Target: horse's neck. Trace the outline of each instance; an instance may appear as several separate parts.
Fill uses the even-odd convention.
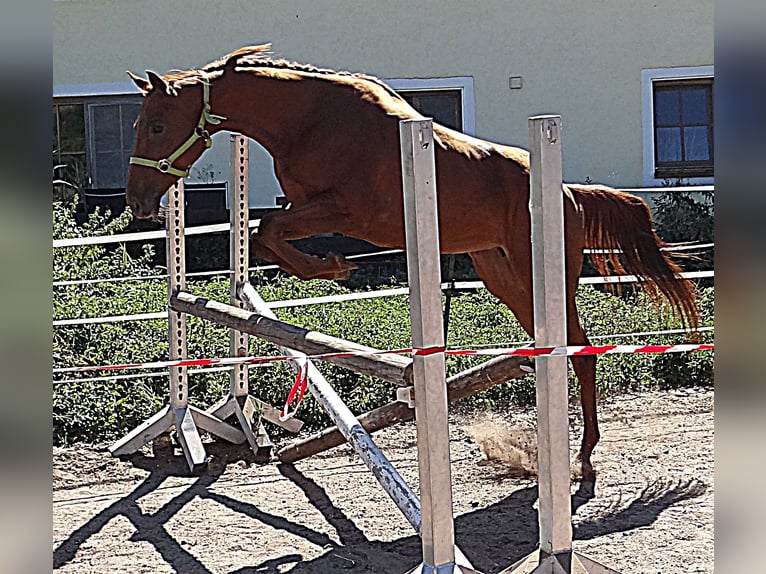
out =
[[[214,113],[224,115],[227,119],[219,128],[241,133],[259,142],[275,157],[284,153],[291,147],[290,140],[296,134],[305,133],[308,125],[315,121],[316,101],[300,82],[261,77],[240,73],[230,77],[222,76],[211,90],[211,102]]]

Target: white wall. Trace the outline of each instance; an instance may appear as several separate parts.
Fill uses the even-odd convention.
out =
[[[655,0],[648,2],[605,0],[559,2],[554,0],[416,1],[221,0],[162,0],[104,1],[66,0],[54,3],[54,85],[125,81],[125,69],[140,72],[148,68],[159,71],[200,66],[242,45],[272,41],[276,56],[331,68],[365,72],[384,78],[467,76],[474,78],[476,136],[526,147],[528,115],[556,113],[563,115],[564,175],[568,181],[590,179],[621,187],[643,186],[641,71],[650,68],[709,66],[713,63],[713,0]],[[509,76],[522,76],[521,90],[509,90]],[[228,157],[228,149],[221,149],[221,157]]]

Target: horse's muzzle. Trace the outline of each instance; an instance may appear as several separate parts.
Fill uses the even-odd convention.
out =
[[[158,207],[151,204],[141,203],[135,198],[126,198],[127,204],[130,208],[134,217],[138,219],[148,219],[156,221],[158,218]]]

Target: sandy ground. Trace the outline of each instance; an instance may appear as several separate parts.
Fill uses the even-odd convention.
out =
[[[213,458],[206,469],[191,476],[178,449],[146,447],[124,461],[111,457],[105,444],[53,450],[53,570],[64,573],[295,573],[405,573],[421,562],[421,541],[360,460],[347,445],[293,465],[257,464],[248,449],[212,442],[206,448]],[[602,438],[593,458],[600,476],[595,499],[573,499],[574,550],[624,573],[713,573],[713,512],[714,440],[713,391],[694,389],[621,396],[608,400],[600,407]],[[488,415],[451,415],[451,450],[456,542],[478,571],[497,574],[535,549],[538,539],[536,479],[518,472],[519,465],[534,465],[525,453],[509,447],[533,427],[534,412],[515,411]],[[378,432],[375,439],[406,481],[417,489],[417,463],[414,423]],[[582,430],[574,406],[570,414],[573,452]]]

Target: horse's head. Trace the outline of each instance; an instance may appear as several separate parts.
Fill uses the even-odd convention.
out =
[[[210,114],[208,102],[208,85],[201,83],[177,89],[153,72],[147,72],[148,80],[128,74],[144,95],[145,99],[135,126],[135,144],[127,181],[126,200],[136,218],[157,220],[160,200],[166,190],[180,178],[188,176],[188,169],[210,144],[210,136],[206,128],[213,124],[218,124],[222,118]]]

